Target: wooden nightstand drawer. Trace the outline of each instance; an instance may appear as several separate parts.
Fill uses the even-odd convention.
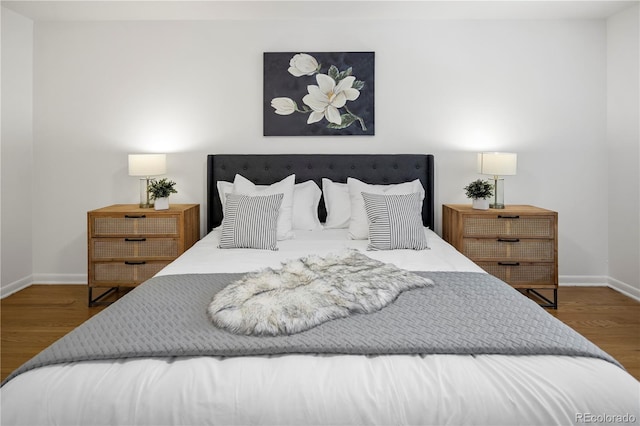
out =
[[[507,282],[514,287],[531,288],[538,288],[547,286],[551,287],[555,287],[554,280],[555,268],[553,263],[514,262],[475,262],[482,268],[489,273]]]
[[[152,216],[144,214],[130,214],[132,215],[110,216],[99,216],[94,218],[92,227],[93,231],[92,236],[97,237],[104,237],[122,235],[134,236],[141,235],[178,235],[178,230],[179,218],[176,216]]]
[[[92,259],[96,261],[118,259],[153,258],[169,258],[173,259],[177,257],[179,253],[178,246],[178,240],[173,238],[156,238],[134,237],[126,238],[96,238],[91,241]]]
[[[497,239],[475,238],[464,238],[462,253],[473,260],[519,260],[542,261],[553,262],[555,258],[555,245],[553,240],[547,239],[495,238]]]
[[[498,214],[494,216],[470,216],[465,218],[463,232],[465,237],[509,236],[520,237],[554,238],[554,217],[550,216],[533,217],[508,214]]]
[[[95,284],[129,286],[137,285],[150,278],[158,272],[171,261],[124,261],[118,262],[94,263],[94,273],[93,280]]]

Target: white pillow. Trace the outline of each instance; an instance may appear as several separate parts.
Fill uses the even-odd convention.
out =
[[[348,228],[351,214],[351,209],[349,193],[347,184],[334,182],[326,178],[322,178],[322,191],[324,195],[324,201],[327,212],[327,216],[324,227],[329,229],[340,228]]]
[[[323,228],[318,217],[318,206],[322,193],[317,184],[313,180],[303,182],[294,185],[293,204],[293,230],[320,230]]]
[[[293,237],[292,227],[293,223],[292,217],[293,213],[293,198],[295,179],[295,175],[293,174],[276,183],[269,185],[257,185],[237,173],[234,178],[233,189],[233,193],[236,194],[253,196],[260,195],[269,195],[283,193],[283,199],[279,211],[277,227],[277,239],[280,240],[288,239]]]
[[[322,192],[316,183],[310,180],[305,182],[299,183],[294,185],[293,203],[293,221],[292,228],[302,230],[319,230],[323,229],[322,225],[319,220],[317,211]],[[224,211],[226,204],[226,195],[233,192],[233,183],[225,181],[218,181],[217,186],[219,197]],[[263,187],[261,184],[256,186]]]
[[[226,195],[233,192],[233,184],[232,182],[222,181],[218,181],[216,185],[221,203],[223,212],[225,208],[226,204]]]
[[[425,192],[419,179],[409,182],[399,184],[381,185],[374,185],[365,183],[357,179],[351,177],[347,179],[347,184],[349,193],[351,210],[351,217],[349,223],[349,238],[354,239],[367,239],[369,235],[368,221],[363,198],[361,192],[384,195],[403,195],[418,192],[420,195],[420,210],[422,210],[422,203],[424,199]]]

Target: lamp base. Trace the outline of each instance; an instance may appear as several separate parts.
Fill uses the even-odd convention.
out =
[[[499,176],[494,176],[494,199],[492,203],[490,203],[490,208],[495,209],[505,209],[504,198],[504,179],[497,177]]]
[[[139,208],[153,208],[154,206],[153,200],[150,197],[148,189],[149,184],[151,179],[150,177],[140,178],[140,199]]]

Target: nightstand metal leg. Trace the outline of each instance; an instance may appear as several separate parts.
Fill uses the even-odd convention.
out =
[[[101,299],[109,295],[118,290],[118,287],[112,287],[110,288],[106,291],[95,298],[93,298],[92,293],[93,287],[88,287],[88,306],[91,307],[97,305]]]
[[[529,294],[533,294],[537,297],[541,299],[546,303],[544,304],[540,304],[541,307],[557,309],[557,289],[553,289],[553,300],[551,300],[534,289],[526,289],[527,293]]]

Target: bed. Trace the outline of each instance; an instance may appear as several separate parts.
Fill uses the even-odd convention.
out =
[[[17,370],[2,384],[2,425],[69,424],[180,424],[184,425],[287,424],[532,424],[635,423],[640,416],[640,383],[605,353],[512,288],[481,270],[434,233],[434,160],[432,155],[209,155],[207,161],[207,235],[167,267]],[[354,313],[314,325],[304,331],[274,335],[238,335],[213,325],[206,312],[212,299],[254,271],[275,270],[301,258],[326,259],[336,255],[359,256],[422,279],[422,286],[403,291],[385,307],[370,313]],[[388,244],[388,216],[382,234],[370,222],[368,239],[353,239],[356,231],[346,219],[345,190],[367,184],[365,208],[382,201],[393,207],[409,205],[417,217],[427,249],[380,249],[376,244]],[[310,200],[292,205],[290,235],[280,235],[282,210],[270,215],[268,245],[276,240],[274,249],[224,248],[233,227],[229,223],[246,210],[243,203],[277,200],[281,209],[285,197],[271,187],[295,174],[294,200]],[[237,173],[257,192],[232,195]],[[395,194],[389,189],[412,182],[411,189]],[[366,211],[369,219],[383,213],[371,208]]]

